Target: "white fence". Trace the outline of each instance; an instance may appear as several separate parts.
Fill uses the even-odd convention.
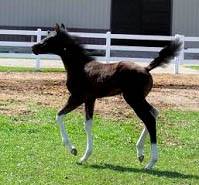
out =
[[[130,51],[153,52],[158,52],[163,48],[157,47],[150,47],[130,46],[112,45],[111,42],[112,39],[144,40],[151,41],[169,41],[177,39],[177,38],[181,40],[183,44],[180,54],[173,62],[176,65],[174,70],[176,74],[179,73],[179,68],[180,64],[187,64],[198,63],[198,61],[191,60],[185,60],[184,57],[185,53],[199,53],[199,48],[190,48],[186,49],[184,48],[185,42],[199,42],[199,37],[185,37],[182,35],[169,36],[139,35],[112,34],[110,32],[104,33],[86,33],[74,32],[69,34],[85,38],[90,38],[105,39],[105,45],[101,45],[87,44],[85,46],[86,49],[103,50],[105,51],[105,57],[97,57],[98,60],[107,62],[113,61],[128,60],[132,60],[148,62],[150,58],[139,58],[117,57],[111,57],[111,51]],[[42,36],[47,36],[47,31],[42,31],[40,28],[35,31],[17,30],[0,30],[0,35],[17,35],[32,36],[36,37],[36,41],[40,43]],[[40,67],[40,63],[42,58],[49,59],[60,59],[56,56],[50,55],[41,55],[37,56],[33,54],[17,53],[0,53],[0,57],[19,58],[31,58],[36,59],[36,68],[39,69]],[[4,41],[0,41],[0,46],[21,47],[30,47],[37,42],[32,41],[28,42],[20,42]]]

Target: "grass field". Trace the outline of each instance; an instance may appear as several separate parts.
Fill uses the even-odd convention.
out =
[[[179,185],[195,185],[199,184],[199,133],[198,129],[199,117],[199,112],[188,112],[169,110],[164,110],[158,120],[158,129],[159,151],[160,158],[156,168],[152,171],[146,171],[142,169],[149,159],[149,142],[146,143],[145,160],[141,165],[136,158],[135,144],[141,131],[141,125],[137,118],[133,118],[120,121],[110,119],[106,119],[96,116],[94,122],[94,152],[86,165],[78,165],[77,162],[83,153],[86,142],[82,123],[83,123],[84,116],[77,112],[69,114],[65,120],[70,135],[79,152],[78,157],[74,157],[67,153],[62,145],[58,129],[55,123],[55,117],[56,111],[51,108],[47,108],[31,105],[31,112],[26,115],[18,115],[12,116],[0,115],[0,140],[1,144],[0,148],[0,184],[5,185],[30,185],[34,184],[39,185],[60,185],[64,184],[71,185],[97,185],[101,184],[106,185],[112,184],[117,185],[134,185],[145,184],[150,185],[157,184],[168,185],[172,184]]]
[[[187,67],[195,70],[199,70],[199,65],[195,65],[191,66],[187,66]]]
[[[34,69],[36,68],[26,67],[20,67],[4,66],[0,66],[0,72],[43,72],[47,73],[48,72],[63,72],[66,70],[63,68],[42,68],[39,70]],[[188,68],[195,70],[199,70],[199,66],[198,65],[194,65],[192,66],[185,66]]]
[[[63,72],[65,71],[64,68],[42,68],[39,70],[34,69],[36,68],[26,67],[16,67],[4,66],[0,66],[0,72],[46,72],[44,73],[51,72]]]

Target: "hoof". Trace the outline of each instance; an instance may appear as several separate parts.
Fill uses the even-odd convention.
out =
[[[141,163],[142,163],[144,159],[144,155],[139,156],[138,158],[140,162]]]
[[[151,161],[145,166],[145,170],[152,170],[154,167],[157,161],[158,160],[153,160]]]
[[[77,151],[74,147],[71,151],[71,154],[75,156],[77,156]]]
[[[79,160],[80,165],[81,164],[82,164],[86,162],[86,159],[82,158]]]
[[[79,161],[75,163],[78,165],[82,165],[83,163]]]

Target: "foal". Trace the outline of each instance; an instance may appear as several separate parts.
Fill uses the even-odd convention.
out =
[[[61,57],[67,73],[67,80],[66,85],[70,93],[70,96],[67,102],[57,115],[56,120],[60,128],[62,139],[64,144],[73,155],[77,155],[77,150],[71,142],[65,129],[63,119],[65,115],[84,103],[86,116],[85,127],[85,131],[87,135],[87,146],[84,154],[80,161],[82,163],[88,159],[92,152],[93,139],[92,134],[92,122],[95,100],[98,98],[120,94],[124,97],[125,101],[131,106],[137,115],[143,122],[145,126],[136,145],[137,151],[137,157],[141,163],[144,159],[144,139],[149,132],[151,144],[151,159],[145,168],[149,169],[153,168],[158,158],[156,131],[156,120],[158,112],[155,108],[146,101],[146,97],[150,91],[153,85],[152,77],[150,71],[155,68],[166,64],[177,55],[182,43],[178,41],[171,42],[171,44],[160,51],[159,56],[152,61],[147,67],[142,67],[130,62],[122,62],[111,64],[103,64],[96,61],[92,57],[87,54],[86,50],[75,41],[65,30],[63,26],[56,25],[55,30],[48,35],[44,40],[32,47],[33,53],[37,55],[49,53],[55,54]]]

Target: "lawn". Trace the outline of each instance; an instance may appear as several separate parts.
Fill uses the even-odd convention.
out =
[[[71,156],[64,148],[61,142],[58,128],[55,123],[55,117],[56,111],[51,108],[32,106],[30,114],[24,115],[16,115],[12,116],[0,115],[0,139],[1,143],[0,156],[0,184],[5,185],[60,185],[64,184],[71,185],[97,185],[101,184],[106,185],[134,185],[145,184],[149,185],[158,184],[167,185],[171,184],[182,185],[189,184],[194,185],[199,184],[199,139],[198,134],[199,112],[188,112],[169,110],[164,110],[158,120],[158,134],[160,159],[156,167],[153,171],[146,171],[142,169],[149,159],[149,142],[146,143],[145,161],[141,165],[136,158],[135,144],[141,131],[141,124],[135,117],[121,121],[96,116],[94,122],[94,152],[87,164],[81,165],[77,163],[84,151],[86,141],[82,123],[83,123],[84,116],[80,113],[76,112],[69,114],[65,120],[70,135],[79,152],[77,157]]]
[[[195,70],[199,70],[199,65],[194,65],[192,66],[187,66],[187,67],[192,69]]]
[[[46,72],[44,73],[51,72],[63,72],[66,70],[63,68],[42,68],[38,70],[34,68],[28,67],[18,67],[4,66],[0,66],[0,72]]]

